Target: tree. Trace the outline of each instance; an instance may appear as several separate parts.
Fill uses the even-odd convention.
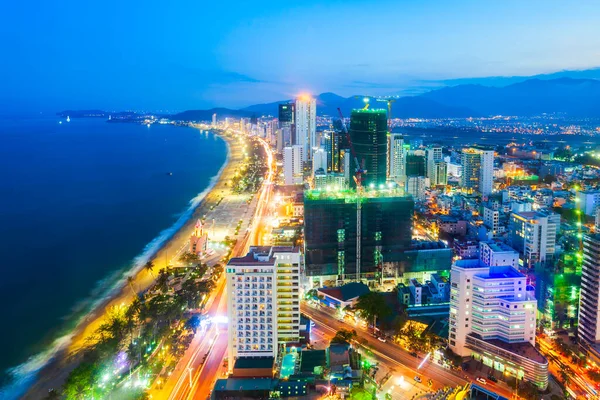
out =
[[[200,260],[199,256],[195,253],[189,252],[185,252],[179,257],[179,261],[180,261],[186,265],[190,265],[198,263]]]
[[[355,330],[349,331],[351,330],[342,329],[338,331],[337,331],[335,336],[331,339],[331,343],[349,343],[357,338],[357,333]]]
[[[134,296],[137,297],[137,293],[134,288],[134,284],[135,280],[133,276],[128,276],[127,278],[127,282]]]
[[[161,269],[158,276],[156,283],[156,287],[161,293],[165,293],[167,292],[169,287],[168,285],[169,275],[165,270],[166,269]]]
[[[154,262],[153,264],[152,260],[149,260],[145,265],[144,267],[147,272],[154,278],[153,272],[154,266]]]
[[[376,328],[376,318],[384,318],[392,314],[392,311],[388,304],[386,303],[382,293],[378,292],[369,292],[359,297],[355,307],[365,319],[374,321],[373,322],[374,331]]]
[[[224,267],[220,264],[215,264],[213,267],[213,278],[216,280],[220,277],[224,270]]]

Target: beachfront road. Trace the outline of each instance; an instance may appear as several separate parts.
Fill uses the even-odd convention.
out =
[[[179,362],[171,377],[161,390],[155,390],[151,392],[153,399],[183,400],[194,399],[205,399],[209,397],[217,379],[224,377],[226,370],[224,363],[227,352],[228,338],[227,325],[222,318],[214,318],[214,322],[206,332],[199,332],[184,356]],[[258,139],[265,149],[267,157],[268,171],[250,209],[255,209],[250,220],[252,221],[247,232],[236,244],[232,251],[232,257],[245,255],[250,246],[263,244],[263,236],[268,227],[270,206],[272,195],[275,164],[272,152],[268,144],[263,139]],[[208,308],[207,317],[223,317],[227,315],[227,295],[224,275],[213,293],[214,298]]]

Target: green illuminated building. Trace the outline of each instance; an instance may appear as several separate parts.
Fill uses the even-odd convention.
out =
[[[357,158],[364,166],[366,173],[363,177],[363,186],[369,186],[372,184],[378,187],[386,184],[387,176],[387,115],[385,110],[381,109],[361,109],[352,111],[351,116],[349,133]]]
[[[313,191],[304,192],[305,256],[306,275],[311,276],[336,276],[356,273],[357,216],[357,200],[355,191]],[[397,263],[403,260],[403,253],[410,248],[411,243],[413,210],[414,204],[412,197],[400,195],[396,190],[367,190],[362,200],[361,223],[361,272],[365,278],[373,277],[379,263]]]
[[[536,297],[538,300],[538,310],[541,315],[540,318],[545,327],[554,329],[565,328],[572,328],[577,324],[579,304],[582,270],[582,266],[581,259],[575,251],[562,254],[555,268],[545,268],[541,266],[537,267],[535,272],[536,280]]]

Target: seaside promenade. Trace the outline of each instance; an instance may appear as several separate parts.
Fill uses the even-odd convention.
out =
[[[161,248],[152,259],[156,272],[168,265],[173,265],[187,246],[189,237],[193,230],[197,219],[204,217],[212,240],[221,240],[226,236],[235,237],[234,230],[239,220],[247,218],[246,214],[249,207],[248,200],[251,196],[234,194],[227,183],[234,177],[237,168],[245,161],[244,148],[247,140],[239,136],[221,135],[228,145],[229,159],[216,183],[193,213],[192,217]],[[117,293],[90,313],[87,317],[75,330],[70,344],[55,356],[53,361],[41,370],[35,383],[22,398],[25,399],[43,399],[51,388],[61,388],[69,374],[78,364],[86,340],[101,324],[107,310],[121,305],[128,304],[133,300],[134,296],[125,280]],[[155,275],[141,268],[134,276],[132,285],[137,292],[143,292],[154,283]],[[212,265],[219,262],[225,250],[215,253],[207,262]],[[245,224],[240,231],[241,236],[246,230]]]

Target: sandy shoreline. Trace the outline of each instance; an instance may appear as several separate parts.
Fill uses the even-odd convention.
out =
[[[43,399],[51,388],[60,389],[71,371],[77,366],[80,356],[80,351],[86,340],[100,325],[107,309],[122,304],[128,304],[133,300],[133,296],[127,284],[123,284],[116,294],[95,308],[79,325],[76,329],[68,347],[56,354],[53,360],[39,371],[34,384],[30,387],[22,398],[27,399]],[[195,221],[205,215],[212,206],[217,204],[221,196],[229,190],[225,183],[233,177],[238,163],[242,161],[244,156],[239,143],[232,138],[221,135],[227,144],[229,157],[213,187],[193,212],[191,217],[156,253],[152,258],[156,272],[165,267],[168,258],[173,256],[188,240],[194,228]],[[148,288],[155,280],[150,273],[142,268],[134,277],[134,288],[138,291],[142,291]]]

